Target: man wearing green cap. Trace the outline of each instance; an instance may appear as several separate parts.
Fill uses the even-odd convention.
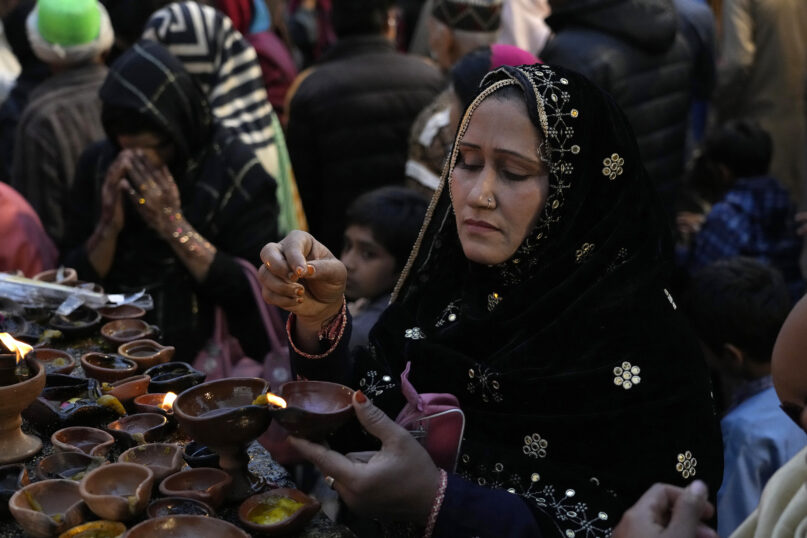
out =
[[[22,115],[17,131],[12,165],[11,184],[26,197],[39,215],[49,235],[59,246],[64,233],[63,205],[67,203],[67,193],[71,185],[77,160],[87,145],[105,137],[100,118],[101,106],[98,91],[108,72],[102,60],[113,43],[114,35],[107,13],[98,0],[38,0],[26,23],[26,30],[34,53],[51,68],[52,76],[34,90]]]

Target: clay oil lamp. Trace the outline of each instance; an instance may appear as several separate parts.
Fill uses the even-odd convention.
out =
[[[126,535],[127,538],[152,538],[156,536],[169,536],[173,538],[194,538],[205,537],[228,538],[250,538],[248,534],[234,525],[220,519],[202,516],[186,515],[178,515],[176,516],[168,516],[149,519],[131,528]]]
[[[281,386],[279,396],[285,401],[286,407],[269,401],[272,417],[292,435],[319,442],[337,430],[355,414],[352,405],[353,390],[340,384],[318,381],[291,381]]]
[[[141,413],[156,413],[164,415],[168,417],[173,417],[173,404],[178,394],[171,392],[167,393],[149,393],[138,396],[134,399],[134,406],[137,411]]]
[[[185,445],[183,456],[187,464],[192,468],[205,467],[219,467],[219,456],[209,448],[194,441],[193,441]]]
[[[152,326],[140,319],[123,319],[108,322],[101,327],[101,331],[102,336],[112,343],[119,345],[136,340],[148,338],[156,332],[156,327]]]
[[[80,361],[86,375],[100,381],[109,383],[121,380],[134,375],[138,369],[137,364],[130,360],[115,354],[109,354],[94,352],[83,354]]]
[[[15,340],[7,333],[0,333],[0,464],[12,463],[24,460],[38,452],[42,446],[41,440],[34,436],[23,433],[21,429],[22,420],[21,412],[36,400],[45,385],[45,368],[36,361],[26,357],[32,350],[31,346]]]
[[[278,488],[250,497],[240,505],[238,512],[240,522],[254,534],[271,535],[296,533],[301,530],[313,517],[320,509],[320,503],[297,489]]]
[[[86,521],[86,508],[81,496],[78,483],[67,480],[46,480],[33,483],[16,492],[9,501],[9,510],[14,518],[28,535],[39,538],[50,538]]]
[[[247,446],[267,429],[271,421],[269,410],[266,405],[253,405],[256,398],[267,391],[267,382],[257,378],[228,378],[202,384],[182,392],[173,404],[174,416],[181,428],[193,439],[209,447],[219,455],[221,468],[228,472],[234,481],[228,492],[228,500],[240,501],[262,490],[265,485],[263,479],[248,470]]]
[[[56,451],[65,452],[80,452],[92,456],[104,457],[108,452],[114,443],[114,438],[108,433],[95,428],[79,426],[75,426],[61,429],[55,432],[51,437],[51,441]]]
[[[180,471],[184,464],[182,453],[182,448],[176,444],[166,443],[150,443],[128,449],[119,456],[118,462],[123,463],[133,463],[143,465],[150,468],[154,475],[155,482],[159,482],[168,476]]]
[[[119,345],[118,353],[122,356],[135,362],[141,372],[156,365],[166,363],[173,357],[176,349],[172,346],[164,346],[150,339],[139,339]]]
[[[185,515],[208,516],[213,517],[216,513],[211,506],[199,500],[181,497],[165,497],[154,501],[147,507],[146,513],[149,518],[155,518],[167,516]]]
[[[0,313],[0,332],[5,332],[16,338],[21,340],[23,339],[28,340],[28,330],[29,326],[26,320],[21,315],[5,313]]]
[[[99,520],[101,521],[94,521],[77,526],[59,535],[59,538],[119,538],[125,533],[126,527],[123,523],[112,521]]]
[[[129,406],[135,398],[146,393],[150,381],[150,377],[145,375],[135,375],[110,383],[102,383],[101,390],[105,395],[113,396],[125,406]]]
[[[47,374],[68,374],[76,367],[77,363],[76,359],[69,353],[61,350],[45,348],[37,348],[36,353],[36,359],[42,363],[45,368]]]
[[[75,336],[87,335],[92,332],[101,320],[101,315],[95,311],[85,306],[81,306],[72,313],[66,316],[60,315],[55,315],[50,319],[49,324],[51,327],[60,331],[66,335]]]
[[[203,382],[206,376],[206,374],[195,369],[185,362],[167,362],[147,369],[144,373],[152,378],[149,387],[149,392],[154,393],[162,393],[173,392],[178,394],[191,387]]]
[[[216,509],[224,502],[226,494],[232,483],[230,475],[223,470],[210,468],[196,468],[178,472],[167,477],[159,484],[159,490],[162,495],[169,497],[181,497],[199,500]]]
[[[13,464],[9,465],[0,466],[0,520],[9,518],[8,503],[13,494],[30,483],[29,477],[26,468],[24,464]]]
[[[126,413],[124,407],[114,396],[102,394],[101,385],[97,380],[90,378],[86,379],[60,374],[47,374],[45,387],[31,405],[23,411],[22,416],[42,434],[49,435],[55,430],[70,426],[106,423]]]
[[[106,426],[107,430],[120,440],[124,446],[136,446],[154,442],[162,439],[168,433],[172,426],[166,417],[160,414],[152,413],[140,413],[123,417],[111,423]]]
[[[33,276],[34,280],[64,285],[78,280],[78,276],[76,270],[72,268],[60,267],[61,268],[47,270],[39,273]]]
[[[63,285],[70,287],[82,289],[88,291],[99,294],[103,294],[105,290],[100,284],[96,283],[79,280],[74,280],[76,281],[64,282]]]
[[[99,456],[91,456],[82,452],[55,452],[55,453],[45,457],[37,465],[37,474],[39,478],[43,480],[52,479],[64,479],[76,481],[80,480],[90,471],[106,463],[105,457]]]
[[[139,319],[143,317],[146,312],[143,308],[130,304],[120,304],[122,305],[111,306],[107,306],[95,309],[101,314],[103,318],[109,321],[124,319]]]
[[[142,513],[150,501],[154,479],[153,471],[145,466],[132,463],[114,463],[97,468],[86,475],[80,484],[80,492],[82,497],[92,512],[103,519],[115,521],[128,521]]]

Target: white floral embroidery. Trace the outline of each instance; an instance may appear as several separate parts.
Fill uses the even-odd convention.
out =
[[[470,368],[468,374],[470,380],[467,386],[467,391],[471,394],[481,393],[482,402],[488,403],[491,399],[497,403],[503,401],[503,397],[500,392],[501,384],[496,378],[499,374],[488,368],[481,367],[476,369]]]
[[[607,538],[612,536],[612,528],[606,523],[609,518],[606,512],[600,511],[595,515],[589,516],[587,503],[580,501],[575,501],[576,491],[568,488],[559,495],[554,485],[539,485],[540,477],[537,473],[533,473],[527,490],[519,494],[523,497],[532,500],[540,510],[550,515],[561,533],[570,538]]]
[[[392,378],[388,375],[379,376],[377,370],[370,370],[359,381],[362,392],[371,397],[381,395],[384,391],[395,387],[397,385],[392,382]]]
[[[524,437],[524,445],[522,449],[524,454],[534,458],[545,458],[547,454],[548,441],[544,439],[537,433],[533,433],[532,435],[528,435]]]
[[[685,480],[695,476],[696,474],[697,459],[692,456],[691,450],[677,455],[676,471],[680,473]]]
[[[624,389],[627,390],[631,389],[634,385],[638,385],[641,381],[640,375],[641,370],[639,366],[633,365],[629,362],[625,361],[621,365],[614,368],[613,371],[614,377],[613,381],[616,386],[620,386]]]
[[[418,327],[413,327],[405,330],[405,337],[414,340],[425,339],[426,337],[422,330]]]

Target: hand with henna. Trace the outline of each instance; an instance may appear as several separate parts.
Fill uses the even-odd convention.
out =
[[[166,166],[156,167],[149,161],[141,150],[135,150],[130,159],[129,171],[127,175],[128,179],[123,182],[133,203],[144,222],[153,229],[164,239],[170,241],[172,234],[176,229],[176,222],[182,220],[181,203],[178,187],[171,174]]]

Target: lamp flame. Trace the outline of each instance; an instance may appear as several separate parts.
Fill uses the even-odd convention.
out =
[[[7,332],[0,333],[0,342],[10,351],[16,353],[16,361],[17,363],[29,353],[33,350],[33,347],[23,342],[16,340]]]
[[[288,407],[286,401],[282,398],[270,392],[266,393],[267,403],[279,407],[284,408]]]
[[[166,393],[162,403],[161,402],[160,406],[163,410],[168,411],[172,409],[173,403],[176,398],[177,398],[177,394],[170,392]]]

